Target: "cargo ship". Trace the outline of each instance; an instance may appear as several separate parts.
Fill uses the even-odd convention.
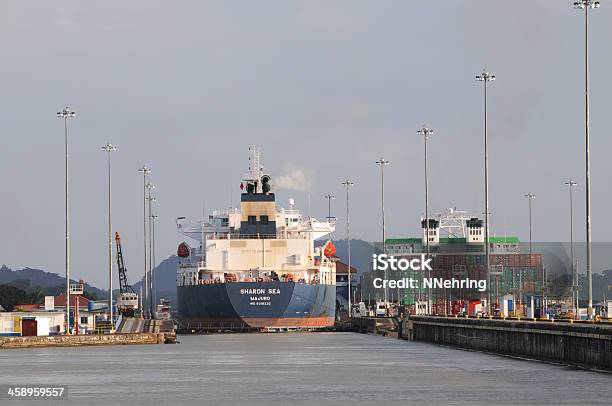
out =
[[[183,218],[177,219],[177,229],[183,235],[196,242],[192,248],[185,240],[178,247],[179,264],[177,270],[178,319],[184,328],[194,330],[226,329],[230,330],[313,329],[333,326],[336,312],[336,285],[335,248],[330,240],[315,248],[315,241],[331,234],[335,228],[335,222],[322,222],[312,218],[306,218],[295,208],[293,199],[289,199],[289,207],[277,209],[270,175],[264,173],[258,148],[252,146],[249,150],[249,172],[242,178],[240,207],[215,211],[206,219],[190,224]]]

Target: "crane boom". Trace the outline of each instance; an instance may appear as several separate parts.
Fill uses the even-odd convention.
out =
[[[127,271],[125,267],[124,262],[122,251],[121,241],[120,236],[118,232],[116,232],[115,237],[116,242],[117,258],[120,286],[120,293],[135,293],[135,292],[127,280]]]

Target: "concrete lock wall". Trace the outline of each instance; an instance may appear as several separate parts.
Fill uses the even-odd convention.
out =
[[[612,370],[612,326],[593,324],[578,324],[524,321],[430,317],[424,316],[413,316],[402,321],[402,337],[409,340],[429,342],[510,355],[562,362]]]
[[[94,345],[116,345],[139,344],[163,344],[165,340],[165,333],[129,333],[125,334],[93,335],[73,335],[51,336],[15,337],[0,337],[0,350],[5,348],[55,347],[79,346]]]

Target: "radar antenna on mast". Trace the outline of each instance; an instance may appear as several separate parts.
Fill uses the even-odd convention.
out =
[[[252,145],[249,149],[249,172],[243,176],[243,180],[246,184],[246,191],[250,194],[258,194],[262,193],[267,194],[270,190],[270,176],[264,173],[263,168],[263,161],[262,163],[260,148]]]

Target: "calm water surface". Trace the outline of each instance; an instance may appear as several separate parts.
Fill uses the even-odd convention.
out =
[[[0,385],[66,385],[70,396],[60,401],[29,401],[0,399],[0,404],[133,405],[176,405],[331,404],[433,404],[572,404],[612,404],[612,374],[578,370],[567,367],[460,350],[427,344],[353,333],[292,333],[288,334],[243,334],[196,336],[179,336],[180,344],[4,350],[0,351]]]

